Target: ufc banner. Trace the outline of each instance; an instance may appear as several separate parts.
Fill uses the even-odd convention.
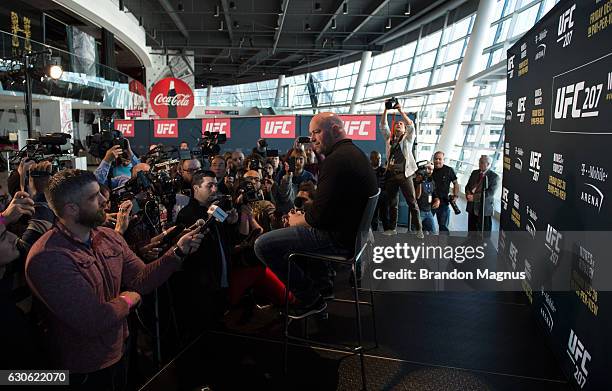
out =
[[[217,133],[221,133],[226,135],[227,139],[231,138],[231,118],[206,118],[202,120],[202,136],[206,132]]]
[[[583,390],[612,390],[612,378],[609,374],[612,363],[612,289],[607,288],[612,281],[612,274],[605,271],[610,263],[609,246],[612,230],[612,97],[612,0],[562,0],[507,51],[507,86],[505,114],[505,138],[503,148],[503,178],[500,221],[499,254],[511,269],[526,272],[527,277],[522,288],[547,339],[573,388]],[[552,288],[556,279],[568,285],[563,291]]]
[[[293,139],[296,138],[296,116],[262,116],[260,120],[260,137],[265,139],[272,138],[289,138]]]
[[[157,138],[178,138],[178,120],[153,120],[153,136]]]
[[[371,141],[376,140],[376,135],[377,123],[375,115],[340,115],[340,117],[344,123],[344,128],[348,138],[355,140],[367,140]]]
[[[133,120],[114,120],[114,129],[120,131],[126,139],[127,138],[132,138],[134,137],[134,133],[135,125]]]

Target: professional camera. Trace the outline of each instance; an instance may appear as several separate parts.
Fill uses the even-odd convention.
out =
[[[264,139],[260,139],[258,142],[258,144],[259,148],[263,149],[267,147],[268,145],[267,141]]]
[[[385,107],[387,110],[392,109],[399,103],[396,97],[391,97],[385,101]]]
[[[449,203],[455,214],[457,215],[461,213],[461,211],[457,204],[455,199],[454,196],[449,196]]]
[[[66,162],[70,161],[72,156],[67,149],[63,148],[71,137],[69,134],[61,133],[53,133],[40,136],[38,139],[27,139],[26,146],[11,158],[10,163],[17,166],[21,160],[32,160],[36,162],[49,161],[52,163],[52,174],[66,167]]]
[[[243,197],[243,203],[249,203],[263,200],[264,198],[261,191],[257,190],[252,182],[245,180],[240,183],[239,189],[242,193]]]
[[[226,142],[227,138],[226,134],[217,132],[209,132],[205,132],[202,139],[199,144],[201,148],[203,156],[213,156],[219,154],[220,150],[219,144],[223,144]]]
[[[261,162],[259,159],[255,158],[250,158],[245,162],[245,166],[246,166],[248,170],[261,170],[262,168]]]
[[[427,170],[427,166],[430,162],[428,160],[425,160],[417,162],[417,170],[415,173],[415,182],[417,183],[421,183],[428,177]]]
[[[128,140],[124,138],[122,133],[117,130],[112,130],[110,131],[104,130],[99,133],[86,137],[86,143],[89,149],[89,153],[93,156],[100,159],[104,158],[105,155],[108,150],[115,145],[119,145],[123,149],[122,158],[128,160]]]

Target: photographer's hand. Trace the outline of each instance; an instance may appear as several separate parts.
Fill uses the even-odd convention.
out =
[[[288,224],[290,227],[301,226],[309,226],[305,219],[305,215],[303,212],[299,211],[291,210],[288,215]]]
[[[145,260],[152,261],[158,258],[162,250],[161,245],[161,239],[158,239],[159,236],[152,239],[150,243],[142,247],[140,251],[142,256]]]
[[[438,209],[440,205],[440,199],[438,198],[434,198],[433,202],[432,203],[432,209]]]
[[[180,238],[176,245],[183,254],[188,255],[196,251],[199,247],[202,239],[203,239],[204,235],[200,232],[200,228],[197,228],[191,231],[190,231],[184,235]]]
[[[23,158],[20,162],[18,167],[17,170],[21,178],[23,178],[26,172],[29,172],[30,170],[36,163],[33,159],[27,158]]]
[[[226,222],[229,224],[234,224],[238,222],[239,216],[237,210],[234,208],[232,208],[228,213],[228,217],[226,218]]]
[[[131,210],[133,206],[132,201],[128,200],[122,202],[119,207],[119,211],[116,217],[116,224],[115,231],[123,235],[129,226]]]
[[[26,192],[19,191],[15,193],[13,198],[6,209],[2,212],[0,214],[5,220],[6,224],[10,224],[15,222],[19,220],[23,214],[29,216],[33,215],[35,210],[34,206],[34,202]]]
[[[103,160],[110,164],[111,163],[115,160],[120,157],[123,151],[122,152],[121,146],[117,145],[115,145],[110,148],[109,149],[106,153]]]

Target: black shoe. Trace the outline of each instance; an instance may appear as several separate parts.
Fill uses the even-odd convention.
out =
[[[289,318],[294,319],[301,319],[311,315],[316,314],[322,312],[327,308],[327,304],[322,296],[318,296],[318,297],[312,304],[306,305],[302,303],[290,306],[289,311]]]

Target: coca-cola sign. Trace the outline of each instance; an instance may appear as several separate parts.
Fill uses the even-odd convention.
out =
[[[231,138],[231,122],[230,118],[206,118],[202,120],[202,136],[206,132],[220,133],[225,134],[227,139]]]
[[[114,128],[122,133],[124,137],[129,138],[133,138],[134,136],[134,121],[132,120],[114,120]]]
[[[363,140],[376,141],[376,116],[372,115],[339,115],[344,124],[344,128],[348,138],[355,140]]]
[[[154,130],[154,137],[159,138],[178,138],[178,120],[153,120]]]
[[[161,118],[186,118],[191,112],[194,105],[194,94],[190,87],[182,80],[175,78],[165,78],[156,83],[153,88],[150,95],[150,104],[155,113]]]
[[[262,116],[260,124],[260,138],[295,138],[295,127],[296,125],[295,116]]]

